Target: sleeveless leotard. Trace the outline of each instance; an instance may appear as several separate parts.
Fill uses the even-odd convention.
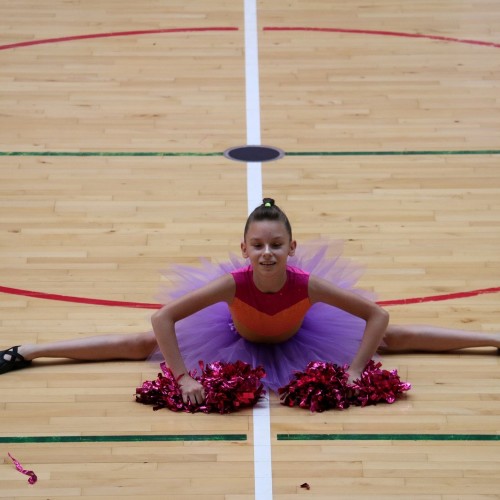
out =
[[[286,334],[295,333],[300,327],[306,313],[311,306],[308,291],[309,273],[291,266],[287,266],[287,279],[285,284],[279,292],[273,293],[263,293],[256,286],[253,280],[253,273],[251,265],[231,272],[236,284],[235,296],[229,308],[236,330],[242,335],[276,337]]]

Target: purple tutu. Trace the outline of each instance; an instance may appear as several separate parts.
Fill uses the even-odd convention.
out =
[[[226,303],[218,303],[176,323],[176,330],[179,346],[188,370],[199,369],[199,360],[208,363],[217,361],[228,362],[244,361],[254,367],[263,366],[266,373],[263,383],[268,388],[275,391],[289,383],[295,372],[304,370],[311,360],[349,366],[357,351],[365,328],[365,321],[329,305],[317,303],[309,309],[299,330],[293,337],[282,343],[275,344],[250,342],[239,335],[234,326]],[[338,242],[317,242],[298,247],[295,256],[289,258],[288,264],[301,269],[369,299],[374,300],[372,294],[354,287],[362,273],[359,266],[341,257],[342,244]],[[201,267],[175,266],[181,280],[175,291],[167,290],[160,292],[159,300],[164,303],[206,284],[215,278],[244,266],[246,261],[231,256],[228,262],[217,265],[203,260]],[[158,349],[149,359],[157,362],[164,361]]]

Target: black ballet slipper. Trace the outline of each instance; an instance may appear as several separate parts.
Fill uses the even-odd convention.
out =
[[[24,368],[30,365],[31,361],[26,360],[22,355],[18,353],[18,348],[21,346],[15,346],[0,352],[0,374],[3,374],[12,371]],[[10,360],[5,358],[10,355]]]

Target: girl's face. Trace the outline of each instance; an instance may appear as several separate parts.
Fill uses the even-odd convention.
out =
[[[265,273],[267,275],[271,275],[277,272],[281,273],[285,270],[288,257],[294,255],[297,241],[291,240],[284,224],[280,221],[265,220],[263,221],[255,221],[250,224],[244,240],[241,244],[241,248],[243,257],[248,258],[254,271]]]

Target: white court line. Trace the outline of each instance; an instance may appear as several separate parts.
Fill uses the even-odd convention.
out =
[[[272,491],[272,458],[271,453],[270,410],[268,394],[253,408],[254,469],[255,500],[272,500],[273,496]]]
[[[256,0],[244,0],[245,40],[245,68],[247,145],[261,145],[260,99],[259,80],[258,45],[257,15]],[[255,406],[253,410],[254,469],[254,488],[256,500],[272,500],[272,469],[269,400],[267,396]],[[249,162],[247,166],[247,190],[248,210],[249,214],[254,208],[262,203],[262,171],[260,162]]]
[[[245,0],[244,4],[245,30],[245,74],[246,96],[246,113],[247,145],[261,145],[260,101],[259,78],[258,47],[257,13],[256,8],[256,0]],[[248,209],[249,213],[262,202],[262,182],[261,163],[257,162],[247,163],[247,187]]]

